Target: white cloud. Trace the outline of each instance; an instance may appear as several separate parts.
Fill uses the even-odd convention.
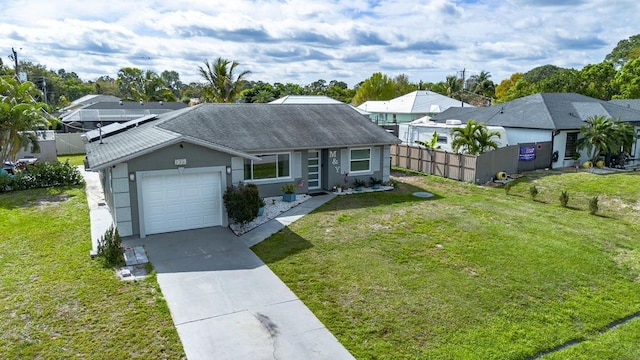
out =
[[[12,47],[19,49],[19,58],[51,68],[77,72],[86,81],[105,75],[115,77],[120,68],[130,66],[157,71],[176,70],[184,82],[199,81],[198,66],[219,56],[240,62],[240,69],[253,71],[249,79],[271,82],[294,82],[304,85],[319,79],[345,81],[351,86],[380,71],[392,77],[404,72],[413,81],[439,81],[465,68],[472,72],[489,71],[495,82],[507,78],[514,72],[525,72],[534,67],[546,64],[577,68],[602,61],[618,42],[640,32],[635,16],[623,16],[638,13],[640,5],[636,0],[576,0],[559,2],[548,0],[435,0],[420,2],[405,0],[393,2],[358,0],[346,2],[292,0],[178,1],[66,1],[30,0],[3,4],[3,21],[0,25],[0,43],[7,55]]]

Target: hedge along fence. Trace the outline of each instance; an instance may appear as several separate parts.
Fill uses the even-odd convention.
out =
[[[80,185],[84,184],[84,180],[79,170],[67,161],[61,163],[40,163],[28,166],[24,169],[18,172],[13,176],[6,174],[0,174],[0,192],[4,192],[14,190],[21,190],[37,188],[42,188],[58,186],[75,185]]]
[[[390,146],[391,162],[392,166],[399,167],[451,179],[479,184],[492,180],[497,173],[501,171],[508,173],[518,173],[518,146],[509,146],[500,148],[478,155],[459,154],[437,149],[430,149],[402,144]]]

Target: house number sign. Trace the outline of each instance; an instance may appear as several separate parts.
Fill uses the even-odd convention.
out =
[[[187,159],[175,159],[174,162],[175,166],[185,166],[187,163]]]
[[[335,151],[329,151],[329,158],[332,165],[335,169],[337,174],[340,174],[340,164],[339,160],[337,156],[337,151],[333,150]]]

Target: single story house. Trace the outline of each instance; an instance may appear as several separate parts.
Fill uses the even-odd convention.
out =
[[[28,145],[26,149],[20,148],[16,155],[16,160],[25,159],[32,159],[36,158],[38,162],[57,162],[56,139],[56,133],[52,130],[36,130],[34,131],[38,144],[38,149],[34,150],[32,146]]]
[[[431,121],[442,122],[452,119],[457,119],[465,123],[471,119],[493,126],[504,126],[510,144],[515,145],[520,144],[535,145],[535,155],[534,168],[558,168],[572,166],[574,162],[573,157],[577,151],[576,146],[580,129],[590,117],[599,115],[634,124],[638,135],[637,143],[633,145],[631,157],[637,162],[640,157],[640,112],[631,107],[619,105],[613,102],[609,102],[574,93],[539,93],[488,107],[466,108],[451,108],[433,117]],[[583,152],[580,156],[581,161],[587,160],[587,155]]]
[[[229,222],[221,199],[226,187],[241,182],[257,184],[261,197],[280,196],[282,185],[292,183],[297,185],[298,193],[320,192],[330,190],[348,174],[349,180],[377,178],[388,181],[390,173],[390,145],[400,143],[398,138],[388,133],[346,104],[202,104],[130,122],[127,128],[88,138],[86,164],[87,169],[101,172],[106,199],[120,234],[124,236],[137,235],[143,237],[150,234],[213,226],[226,226]]]
[[[393,125],[401,123],[407,123],[426,116],[432,116],[442,112],[451,107],[457,107],[472,108],[475,106],[445,96],[431,91],[423,90],[419,90],[387,101],[367,101],[358,106],[359,109],[368,112],[372,121],[379,125],[384,126]]]

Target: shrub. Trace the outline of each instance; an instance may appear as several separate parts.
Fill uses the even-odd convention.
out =
[[[594,215],[598,212],[599,208],[598,201],[598,196],[594,196],[594,197],[590,199],[589,204],[589,210],[590,214]]]
[[[117,229],[112,225],[99,240],[98,245],[98,256],[103,257],[105,266],[108,267],[116,267],[124,264],[124,258],[120,235],[119,234]]]
[[[356,179],[354,182],[354,187],[359,188],[361,188],[366,186],[366,182],[365,181],[360,179]]]
[[[228,186],[223,196],[224,205],[230,218],[237,223],[243,224],[256,218],[260,207],[262,203],[257,186],[254,184],[247,184],[239,183],[238,186]]]
[[[27,189],[51,187],[57,186],[78,185],[85,184],[82,176],[77,168],[69,164],[66,160],[65,162],[49,163],[46,162],[28,166],[23,170],[18,172],[13,178],[10,187],[14,190],[23,190]]]
[[[1,192],[10,191],[12,188],[13,184],[13,180],[12,176],[7,173],[0,173],[0,194]]]
[[[539,192],[536,186],[537,185],[531,185],[529,189],[530,197],[531,195],[532,200],[536,200],[535,199]]]
[[[289,184],[286,184],[281,187],[281,191],[286,194],[294,194],[296,191],[296,185],[292,183],[287,183]]]
[[[383,181],[384,180],[373,177],[370,177],[370,182],[369,182],[371,186],[382,185],[383,183]]]
[[[569,195],[568,195],[567,191],[563,190],[560,195],[559,199],[561,204],[563,207],[567,207],[569,199]]]

